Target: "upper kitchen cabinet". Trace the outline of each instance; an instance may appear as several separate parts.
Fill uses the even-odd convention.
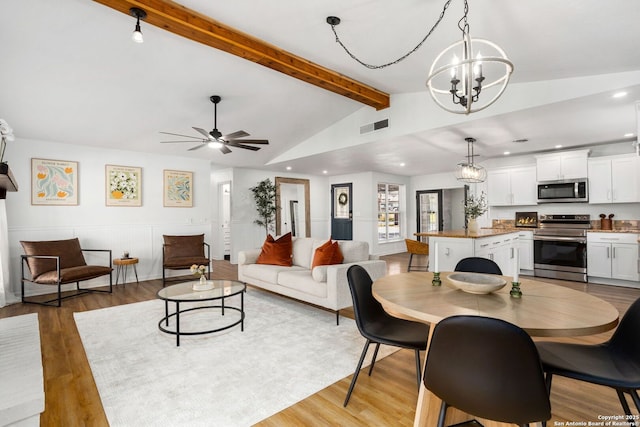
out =
[[[640,173],[637,171],[640,166],[640,157],[627,155],[623,156],[611,156],[589,159],[588,163],[589,191],[589,203],[627,203],[640,202]]]
[[[546,181],[566,180],[587,177],[588,170],[587,161],[589,150],[580,150],[561,153],[548,154],[536,156],[536,165],[537,181],[541,182]]]
[[[489,206],[504,206],[533,205],[537,204],[536,181],[536,167],[532,165],[519,167],[492,170],[488,171],[487,185],[488,199]]]

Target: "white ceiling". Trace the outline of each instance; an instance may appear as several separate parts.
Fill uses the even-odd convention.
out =
[[[190,157],[205,157],[220,166],[264,168],[282,172],[287,165],[294,171],[309,174],[373,171],[410,175],[450,170],[466,153],[465,136],[477,138],[476,152],[484,158],[500,156],[506,149],[514,154],[551,149],[556,143],[568,147],[625,140],[624,133],[637,132],[635,102],[640,100],[640,81],[627,85],[628,97],[612,100],[610,89],[570,100],[512,112],[467,121],[454,125],[432,126],[423,131],[370,141],[366,147],[351,147],[277,163],[271,161],[364,106],[356,102],[231,55],[182,38],[142,22],[145,44],[135,44],[129,39],[136,21],[131,17],[89,0],[3,0],[0,27],[0,116],[9,122],[18,138],[31,139]],[[343,19],[337,29],[346,45],[366,62],[377,63],[392,61],[412,48],[425,35],[441,11],[444,1],[325,0],[313,2],[294,0],[253,1],[180,0],[183,5],[279,47],[393,95],[425,91],[424,83],[430,63],[440,50],[460,38],[456,23],[462,15],[463,0],[453,0],[440,26],[422,48],[403,62],[381,70],[370,70],[354,62],[339,48],[325,18],[333,14]],[[518,0],[475,0],[469,3],[470,35],[496,41],[516,64],[511,85],[525,83],[640,70],[639,0]],[[167,139],[160,131],[197,136],[191,126],[213,129],[213,107],[208,96],[216,94],[223,98],[218,107],[218,127],[224,134],[243,129],[253,137],[270,139],[270,145],[257,152],[235,149],[228,155],[207,148],[191,152],[186,149],[198,144],[159,144]],[[515,145],[513,139],[528,138],[529,143]]]

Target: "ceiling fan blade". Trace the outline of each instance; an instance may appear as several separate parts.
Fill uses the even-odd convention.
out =
[[[191,140],[185,140],[181,141],[179,140],[177,141],[160,141],[160,143],[184,143],[189,142],[187,143],[192,143],[195,141]],[[197,138],[203,142],[206,142],[206,140],[202,140],[202,138]]]
[[[240,138],[251,135],[242,130],[238,130],[240,131],[233,132],[233,133],[222,136],[222,138],[226,140],[231,139],[235,139]]]
[[[201,144],[197,146],[195,146],[187,150],[188,151],[193,151],[204,147],[208,144],[204,143],[202,144]]]
[[[254,151],[256,151],[260,150],[260,147],[256,147],[247,145],[240,144],[236,142],[232,141],[227,141],[226,144],[230,146],[246,149]]]
[[[214,138],[205,130],[201,128],[193,127],[192,128],[203,135],[208,139],[210,140],[214,140]]]
[[[168,135],[184,137],[196,139],[202,139],[201,137],[195,136],[186,135],[173,133],[165,132],[161,132],[163,131],[159,132],[159,133]]]
[[[269,144],[269,141],[267,140],[251,139],[233,139],[232,141],[237,143],[256,144]]]
[[[232,152],[226,145],[222,145],[219,149],[223,154],[227,154]]]

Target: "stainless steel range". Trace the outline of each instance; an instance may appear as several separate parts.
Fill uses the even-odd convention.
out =
[[[587,230],[591,228],[590,215],[563,215],[539,215],[539,228],[534,231],[534,276],[545,277],[576,281],[587,282]]]

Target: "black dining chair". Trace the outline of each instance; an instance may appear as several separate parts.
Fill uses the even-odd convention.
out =
[[[356,324],[361,334],[366,340],[362,353],[355,371],[343,406],[347,406],[368,349],[371,344],[376,344],[369,371],[369,376],[372,373],[380,344],[388,345],[415,350],[416,367],[418,388],[420,385],[421,377],[420,350],[425,350],[429,333],[429,326],[425,324],[406,320],[394,317],[388,314],[377,300],[372,295],[372,279],[362,266],[354,265],[347,270],[347,278],[353,302],[353,307]]]
[[[466,272],[484,273],[489,274],[502,275],[502,272],[500,268],[497,263],[492,260],[487,258],[477,257],[468,257],[460,260],[455,267],[453,271]]]
[[[435,326],[428,351],[424,377],[425,387],[442,400],[438,423],[439,427],[443,426],[448,407],[452,406],[470,415],[488,420],[525,425],[532,422],[546,422],[552,415],[542,367],[535,345],[529,335],[519,327],[503,320],[479,316],[460,315],[445,318]]]
[[[640,399],[637,392],[640,387],[640,341],[637,334],[640,329],[640,297],[629,307],[609,341],[600,344],[592,345],[551,342],[540,342],[536,343],[546,374],[547,387],[550,392],[553,375],[557,375],[594,384],[605,386],[615,389],[621,404],[626,415],[632,415],[624,393],[631,395],[636,408],[640,413]]]

